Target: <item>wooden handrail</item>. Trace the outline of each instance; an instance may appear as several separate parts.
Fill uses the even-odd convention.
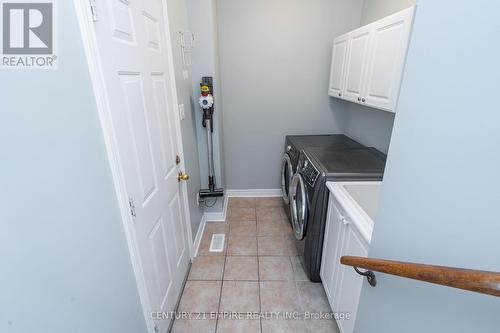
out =
[[[500,298],[500,273],[494,272],[438,266],[411,263],[369,258],[349,256],[343,256],[340,263],[357,268],[361,268],[369,270],[412,279],[455,288],[496,296]]]

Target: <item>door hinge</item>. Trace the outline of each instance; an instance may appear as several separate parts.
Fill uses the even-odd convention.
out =
[[[176,165],[179,165],[181,163],[181,159],[179,155],[176,155]]]
[[[98,21],[98,17],[97,10],[96,0],[89,0],[90,7],[91,11],[92,17],[93,22],[97,22]]]
[[[131,215],[135,220],[136,216],[136,213],[134,201],[132,198],[129,198],[129,206]]]

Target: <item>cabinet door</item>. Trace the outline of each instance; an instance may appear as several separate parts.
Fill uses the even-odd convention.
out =
[[[325,291],[331,306],[333,309],[333,297],[335,293],[335,271],[339,265],[340,237],[340,232],[342,216],[337,209],[331,197],[330,197],[329,202],[327,220],[325,231],[321,269],[320,274]]]
[[[341,333],[352,333],[354,330],[355,319],[363,282],[363,277],[357,274],[352,267],[339,264],[339,268],[336,274],[338,279],[337,284],[335,298],[334,312],[350,312],[350,320],[337,320]],[[340,252],[340,257],[345,255],[365,257],[368,255],[368,246],[352,224],[348,223],[343,225],[343,240]]]
[[[401,82],[404,64],[406,56],[413,17],[414,6],[405,10],[375,22],[371,25],[372,43],[370,55],[367,68],[366,85],[364,96],[366,100],[365,104],[374,107],[390,111],[395,110]]]
[[[371,37],[371,26],[365,26],[350,33],[348,48],[348,53],[344,94],[344,98],[351,101],[358,102],[362,102],[362,94],[364,86],[364,77],[369,53]]]
[[[349,35],[345,35],[335,38],[333,46],[332,59],[329,90],[329,95],[333,97],[341,98],[343,94],[347,54],[348,41]]]

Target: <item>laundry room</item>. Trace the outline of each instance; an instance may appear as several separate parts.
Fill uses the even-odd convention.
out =
[[[281,179],[275,170],[279,170],[282,164],[284,139],[288,135],[344,134],[364,146],[372,147],[385,154],[388,152],[394,118],[394,110],[387,111],[331,97],[324,90],[329,85],[332,62],[332,36],[338,36],[412,6],[416,3],[408,0],[394,1],[374,0],[360,1],[317,1],[313,6],[303,1],[188,1],[184,22],[176,17],[172,20],[179,22],[175,29],[181,42],[179,48],[178,76],[190,77],[193,89],[192,102],[187,99],[189,87],[181,89],[187,103],[195,108],[183,126],[189,134],[197,138],[199,170],[192,170],[195,178],[193,182],[198,182],[198,173],[203,188],[208,188],[207,136],[197,101],[201,77],[211,76],[215,83],[213,95],[215,103],[213,141],[214,179],[232,195],[265,195],[278,195],[282,186]],[[225,209],[223,200],[208,199],[200,204],[213,220]],[[198,189],[193,187],[192,194]]]
[[[500,73],[500,48],[491,39],[500,29],[500,3],[483,0],[471,2],[421,0],[0,0],[1,51],[0,194],[0,257],[3,263],[0,305],[0,332],[235,333],[495,332],[500,325],[498,300],[500,296],[499,235],[500,161],[500,118],[491,98],[478,98],[473,90],[495,97]]]

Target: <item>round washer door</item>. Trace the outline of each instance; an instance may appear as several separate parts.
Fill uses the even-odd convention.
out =
[[[297,240],[302,240],[304,236],[308,213],[307,208],[307,197],[306,189],[304,181],[302,177],[299,173],[296,173],[292,179],[292,182],[290,186],[290,205],[292,221],[292,225],[294,230],[294,234]]]
[[[289,204],[290,200],[289,199],[289,193],[290,185],[293,175],[293,171],[292,164],[290,158],[288,154],[285,154],[282,162],[281,175],[281,184],[283,200],[285,204]]]

